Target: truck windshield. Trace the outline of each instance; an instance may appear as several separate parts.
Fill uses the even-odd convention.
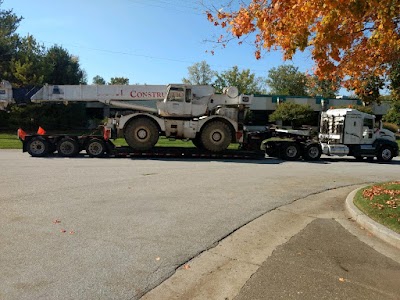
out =
[[[185,97],[185,95],[184,88],[176,87],[171,87],[169,91],[169,93],[167,99],[168,101],[183,102]]]

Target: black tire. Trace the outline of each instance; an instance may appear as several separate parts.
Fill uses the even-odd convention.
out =
[[[362,156],[354,156],[357,162],[358,161],[363,161],[364,157]]]
[[[281,155],[282,159],[287,160],[293,161],[298,159],[301,155],[301,150],[300,146],[296,143],[292,142],[286,142],[288,143],[283,143],[281,147]]]
[[[41,137],[35,137],[28,141],[27,148],[28,153],[33,157],[42,157],[46,156],[49,152],[49,145],[48,141]]]
[[[196,148],[203,150],[204,149],[204,145],[203,145],[199,136],[197,135],[193,140],[192,138],[192,142]]]
[[[319,144],[313,143],[314,144],[310,144],[305,147],[303,155],[304,160],[311,161],[315,161],[320,159],[322,152],[322,150]]]
[[[392,147],[383,145],[379,150],[377,156],[377,160],[381,162],[387,162],[391,161],[394,155],[394,151]]]
[[[75,139],[66,137],[67,138],[62,138],[57,144],[57,151],[59,156],[64,157],[73,157],[77,155],[80,151],[78,142]]]
[[[223,122],[219,121],[212,121],[205,125],[200,134],[200,140],[204,148],[205,149],[212,152],[221,152],[227,149],[232,139],[232,134],[230,129],[228,125]]]
[[[139,118],[131,121],[127,125],[124,130],[124,135],[125,139],[130,147],[136,150],[143,151],[149,150],[154,147],[154,145],[158,142],[159,136],[159,131],[157,126],[154,121],[147,118]]]
[[[89,141],[85,148],[86,151],[89,156],[92,157],[96,158],[103,157],[105,152],[106,152],[106,148],[104,143],[102,140],[95,138],[90,140]]]

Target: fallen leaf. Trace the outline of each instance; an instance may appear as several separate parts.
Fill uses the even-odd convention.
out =
[[[57,219],[54,219],[53,222],[53,224],[57,224],[61,223],[61,221]]]
[[[160,257],[156,257],[156,261],[159,261],[160,259]]]
[[[341,282],[345,282],[345,279],[343,278],[339,278],[340,283]]]
[[[65,229],[61,229],[60,231],[61,233],[65,233],[67,231]]]
[[[74,234],[76,233],[72,230],[68,233],[70,234]]]
[[[183,267],[183,269],[187,270],[191,268],[190,267],[188,264],[185,264]]]

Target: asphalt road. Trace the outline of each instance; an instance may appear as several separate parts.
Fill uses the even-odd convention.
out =
[[[212,247],[223,238],[242,226],[269,211],[302,198],[328,189],[365,183],[399,179],[400,158],[396,158],[391,164],[357,162],[351,158],[337,158],[314,162],[284,162],[276,159],[254,160],[207,160],[139,159],[117,158],[109,159],[69,158],[33,158],[16,150],[0,150],[0,299],[137,299],[174,273],[177,268],[203,251]]]

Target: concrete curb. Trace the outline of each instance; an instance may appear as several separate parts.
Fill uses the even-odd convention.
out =
[[[359,190],[365,187],[360,187],[349,194],[346,199],[346,209],[350,216],[360,225],[382,240],[399,249],[400,249],[400,234],[399,234],[376,222],[370,218],[362,212],[354,205],[353,201],[354,197],[358,190]]]

